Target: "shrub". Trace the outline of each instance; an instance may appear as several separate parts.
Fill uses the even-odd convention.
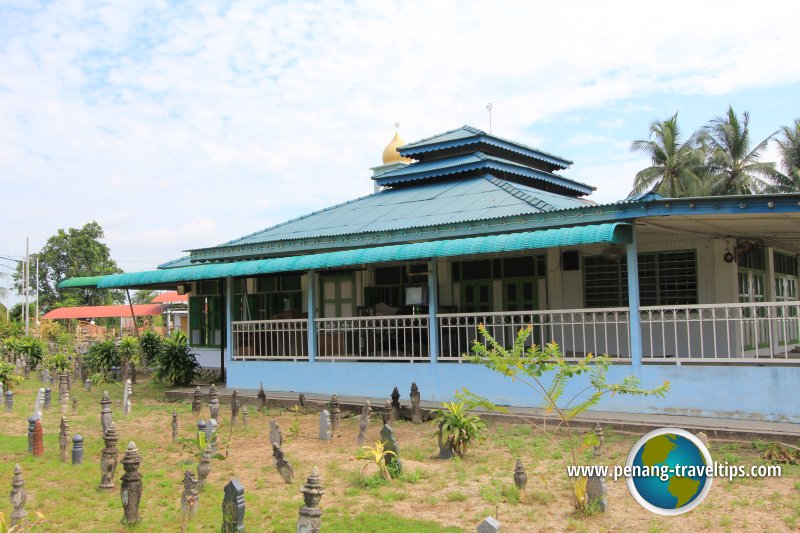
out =
[[[163,348],[158,353],[151,365],[152,377],[156,381],[178,386],[187,386],[193,382],[200,367],[195,355],[188,346],[186,335],[179,331],[164,341]]]
[[[131,362],[135,363],[139,362],[139,345],[135,337],[129,336],[125,336],[117,343],[117,349],[119,354],[120,362],[126,364]]]
[[[151,330],[147,330],[140,335],[139,342],[140,351],[143,364],[148,365],[157,359],[159,354],[163,348],[164,340],[160,335]]]
[[[62,373],[66,371],[69,365],[69,359],[65,353],[61,352],[50,355],[47,359],[45,364],[48,369],[57,373]]]
[[[467,405],[463,402],[444,402],[441,409],[436,410],[431,414],[441,423],[441,439],[446,440],[452,436],[452,446],[454,453],[463,459],[468,448],[472,443],[480,438],[480,434],[485,428],[485,424],[477,415],[471,414],[467,411]]]
[[[17,339],[16,348],[17,353],[21,354],[26,358],[29,369],[34,370],[39,366],[46,352],[46,346],[44,342],[32,336],[24,336]]]
[[[114,339],[108,339],[95,343],[89,350],[85,359],[86,365],[92,373],[108,374],[112,367],[118,367],[120,364],[120,355]]]
[[[15,374],[15,365],[11,363],[0,361],[0,383],[2,383],[4,391],[11,390],[13,389],[15,385],[23,381],[23,377]]]

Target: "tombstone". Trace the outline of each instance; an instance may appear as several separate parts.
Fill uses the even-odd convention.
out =
[[[48,410],[51,406],[52,397],[51,393],[51,389],[48,387],[49,388],[45,388],[44,401],[43,408]]]
[[[205,435],[206,427],[206,422],[202,419],[197,421],[197,433],[198,437],[201,433]]]
[[[283,440],[283,436],[280,427],[276,421],[273,418],[270,422],[270,442],[279,446],[282,446]]]
[[[110,372],[111,376],[114,381],[119,381],[120,379],[120,368],[115,366],[110,368]]]
[[[520,492],[524,493],[527,483],[527,475],[523,464],[521,459],[517,459],[515,466],[513,477],[515,486]]]
[[[80,355],[76,355],[74,361],[73,367],[73,371],[75,378],[76,382],[81,383],[83,380],[82,363]]]
[[[607,496],[608,492],[606,480],[604,476],[590,475],[587,480],[586,489],[586,493],[588,504],[591,506],[597,505],[597,512],[607,512],[608,508]]]
[[[359,433],[357,439],[357,444],[362,447],[366,441],[366,432],[368,427],[371,409],[369,400],[368,399],[362,408],[362,413],[359,417]]]
[[[384,425],[380,434],[382,443],[384,441],[384,450],[394,452],[394,455],[387,455],[385,459],[387,466],[392,466],[396,471],[398,475],[402,474],[402,463],[400,459],[400,453],[399,446],[395,437],[393,429],[389,425]]]
[[[209,393],[210,397],[209,406],[210,418],[218,421],[220,404],[219,399],[219,395],[217,390],[215,384],[211,384]]]
[[[43,369],[41,373],[41,380],[43,384],[48,385],[50,382],[50,371],[47,369]]]
[[[290,463],[285,458],[285,454],[281,447],[275,443],[273,443],[273,456],[276,467],[279,473],[286,484],[291,484],[293,481],[293,469]]]
[[[382,419],[382,423],[385,425],[391,425],[395,422],[392,420],[392,411],[391,402],[388,398],[384,404],[383,408]]]
[[[222,506],[222,514],[223,518],[222,529],[222,533],[245,532],[244,523],[245,507],[244,488],[237,479],[233,479],[224,487],[224,496]]]
[[[84,387],[87,392],[91,392],[92,388],[92,383],[91,379],[87,378],[84,382]]]
[[[69,438],[69,425],[67,417],[61,417],[60,425],[59,438],[59,442],[61,462],[66,463],[67,459],[68,445],[70,441]]]
[[[396,421],[400,419],[400,407],[401,409],[400,400],[400,394],[397,386],[395,386],[391,394],[391,398],[392,414],[393,420]]]
[[[4,399],[5,399],[4,403],[6,412],[12,412],[13,410],[14,398],[13,391],[9,390],[4,393]]]
[[[68,390],[66,390],[63,396],[60,400],[61,414],[62,416],[66,415],[69,407],[69,399],[70,395]]]
[[[101,481],[99,485],[99,489],[112,489],[115,485],[114,475],[116,470],[118,459],[118,453],[117,444],[119,439],[117,430],[113,421],[102,437],[106,446],[101,453]]]
[[[72,412],[73,416],[78,414],[78,410],[79,398],[78,397],[74,397],[72,401]]]
[[[330,416],[327,410],[321,410],[319,417],[319,439],[323,441],[331,441],[332,439]]]
[[[0,382],[0,406],[3,406],[5,401],[4,389],[3,386],[2,382]]]
[[[594,433],[598,440],[598,444],[593,447],[593,456],[598,457],[602,455],[603,448],[604,444],[604,436],[603,431],[601,426],[598,422],[593,429]]]
[[[307,414],[306,407],[306,398],[304,394],[300,392],[298,399],[301,409],[302,414]]]
[[[45,390],[44,388],[39,388],[35,399],[33,413],[33,417],[38,420],[41,420],[44,402]]]
[[[704,446],[708,449],[710,448],[709,440],[707,435],[703,432],[701,431],[696,434],[697,438],[701,441]]]
[[[83,437],[79,434],[75,434],[72,439],[72,450],[71,457],[73,465],[77,465],[82,464],[83,456],[84,452],[83,445]]]
[[[212,455],[217,453],[218,447],[218,439],[216,434],[218,427],[217,421],[211,418],[206,425],[206,442],[211,446]]]
[[[236,425],[240,406],[239,393],[235,387],[231,396],[231,425],[234,426]]]
[[[65,402],[68,401],[69,395],[69,375],[66,371],[59,374],[59,404],[62,405],[62,410]]]
[[[43,431],[41,422],[38,418],[35,422],[33,437],[33,455],[36,457],[40,457],[44,455],[43,442]]]
[[[10,500],[12,505],[11,522],[12,527],[22,523],[26,517],[27,513],[24,507],[27,499],[27,495],[24,486],[24,481],[19,464],[15,464],[12,485],[12,490],[10,494]]]
[[[201,490],[205,483],[205,481],[210,472],[212,455],[211,448],[209,444],[207,444],[202,455],[197,467],[198,479],[198,485]]]
[[[444,421],[441,421],[438,427],[437,436],[437,441],[439,449],[439,459],[450,459],[454,456],[453,445],[454,439],[453,435],[448,435],[446,439],[443,439],[443,431]]]
[[[300,508],[297,526],[297,533],[319,533],[321,530],[321,520],[322,512],[319,506],[321,498],[325,491],[323,489],[317,466],[314,466],[311,473],[306,482],[301,489],[304,501],[304,505]]]
[[[181,511],[182,521],[190,521],[196,517],[199,505],[198,479],[193,477],[191,471],[185,470],[183,483],[184,489],[181,496]]]
[[[340,404],[337,395],[333,394],[330,401],[331,407],[331,430],[334,435],[338,434],[340,429],[341,419],[341,413]]]
[[[134,442],[130,441],[126,451],[121,462],[125,471],[121,478],[121,497],[124,510],[124,517],[122,522],[127,525],[137,524],[140,521],[139,506],[142,494],[142,477],[138,470],[141,463],[141,457]]]
[[[202,408],[202,393],[199,386],[196,386],[193,393],[192,409],[192,413],[195,417],[199,416]]]
[[[100,401],[101,409],[100,415],[102,428],[102,432],[105,433],[112,420],[111,401],[108,392],[104,390],[102,397]]]
[[[127,379],[124,385],[123,392],[123,415],[129,415],[132,407],[132,401],[131,397],[133,393],[131,380]]]
[[[27,433],[28,439],[28,453],[33,455],[34,443],[34,437],[35,423],[37,419],[35,415],[33,415],[28,418],[28,429]]]
[[[267,405],[267,400],[265,392],[263,386],[263,382],[261,382],[260,385],[257,397],[260,403],[260,409],[265,409]]]
[[[477,533],[497,533],[501,531],[501,524],[494,517],[490,516],[485,519],[479,524],[477,529]]]
[[[410,398],[411,396],[412,414],[412,423],[418,424],[422,423],[422,414],[420,406],[420,393],[418,388],[415,382],[413,382],[411,387]]]
[[[136,375],[137,375],[136,367],[134,361],[129,361],[128,364],[128,375],[132,384],[136,384],[137,383],[137,379]]]
[[[24,361],[23,371],[24,375],[25,380],[29,379],[30,369],[31,371],[27,358]]]
[[[243,426],[246,430],[248,426],[248,421],[249,415],[247,405],[245,405],[244,407],[243,405],[242,418]]]
[[[175,410],[173,410],[172,417],[172,442],[174,445],[177,441],[178,433],[178,416]]]

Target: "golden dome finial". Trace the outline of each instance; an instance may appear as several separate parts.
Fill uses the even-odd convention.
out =
[[[402,146],[406,143],[400,136],[398,131],[399,127],[399,123],[395,123],[396,132],[392,140],[385,148],[382,155],[383,164],[387,164],[400,162],[407,163],[412,163],[411,159],[401,156],[397,150],[398,147]]]

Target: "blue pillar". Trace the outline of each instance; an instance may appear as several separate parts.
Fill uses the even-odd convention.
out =
[[[629,308],[629,335],[631,363],[637,374],[639,373],[642,361],[642,340],[639,309],[640,305],[639,275],[638,268],[638,249],[635,229],[635,225],[631,230],[631,243],[627,245],[627,266],[628,286]]]
[[[438,292],[437,288],[438,282],[438,267],[436,259],[432,259],[429,263],[428,274],[429,326],[429,355],[431,363],[436,363],[438,358],[439,350],[439,335],[437,314],[438,308]]]
[[[307,328],[308,362],[314,362],[317,352],[317,341],[315,317],[316,305],[317,279],[316,271],[310,269],[307,274],[307,293],[308,323]]]
[[[226,363],[230,363],[232,361],[233,353],[233,347],[234,343],[233,338],[232,320],[233,316],[234,288],[234,281],[233,277],[225,277],[225,325],[225,345],[226,353],[225,357]],[[230,369],[230,364],[226,366]]]

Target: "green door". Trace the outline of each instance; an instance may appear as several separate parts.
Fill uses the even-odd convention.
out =
[[[538,309],[538,293],[537,280],[532,278],[525,279],[516,279],[504,280],[503,285],[503,309],[509,311],[529,311]]]
[[[469,313],[482,312],[489,312],[493,310],[492,299],[492,284],[491,280],[478,280],[474,281],[463,281],[461,284],[461,299],[463,312]]]

